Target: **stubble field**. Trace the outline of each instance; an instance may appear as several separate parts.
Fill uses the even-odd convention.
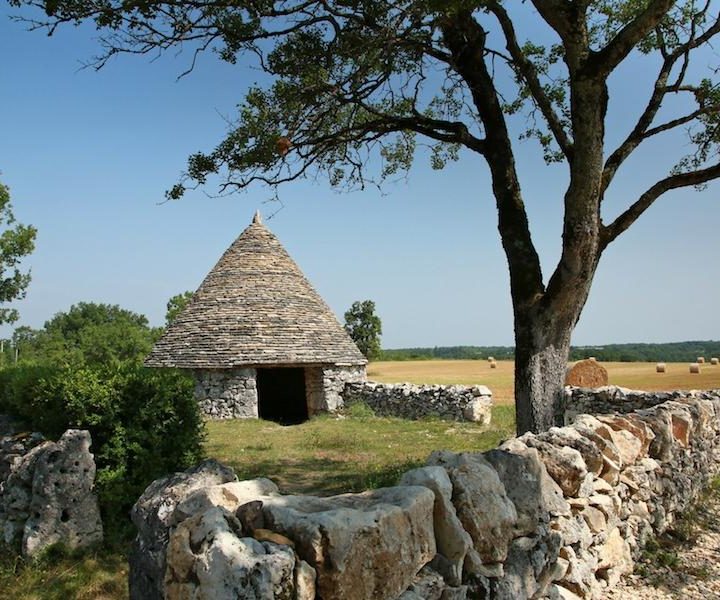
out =
[[[368,374],[369,379],[386,383],[409,382],[419,384],[462,384],[471,385],[480,384],[488,386],[491,390],[496,404],[513,404],[514,366],[513,361],[498,361],[496,369],[492,369],[487,361],[463,360],[433,360],[431,361],[402,361],[374,362],[369,365]],[[656,363],[622,362],[600,363],[608,370],[609,384],[635,389],[647,390],[704,389],[720,389],[720,365],[710,365],[709,361],[701,367],[700,374],[689,374],[689,363],[666,363],[666,373],[660,374],[655,372]]]

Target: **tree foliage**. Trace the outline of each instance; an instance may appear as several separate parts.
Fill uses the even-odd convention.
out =
[[[375,314],[375,303],[369,299],[364,301],[356,301],[344,315],[345,323],[345,329],[358,347],[361,352],[368,360],[372,360],[378,357],[381,351],[380,338],[382,332],[381,319]]]
[[[704,185],[720,176],[720,93],[717,70],[710,53],[720,29],[717,1],[709,0],[535,0],[520,3],[497,0],[171,0],[10,0],[13,5],[40,8],[45,17],[25,16],[31,27],[47,29],[51,35],[62,23],[95,22],[105,51],[94,62],[99,67],[119,53],[150,54],[185,47],[196,55],[211,50],[228,63],[255,61],[268,83],[251,87],[240,104],[236,122],[215,149],[191,155],[185,178],[167,193],[170,198],[180,198],[186,189],[218,175],[228,192],[262,182],[272,186],[309,176],[325,175],[332,186],[361,187],[408,170],[420,145],[428,147],[432,168],[441,168],[464,153],[484,161],[490,173],[498,215],[498,227],[508,264],[514,313],[516,357],[515,393],[519,431],[548,429],[554,422],[554,404],[561,396],[571,336],[586,301],[603,251],[663,195],[674,189]],[[565,163],[567,171],[560,258],[551,273],[544,273],[530,231],[525,202],[536,190],[522,190],[516,157],[517,143],[534,139],[546,161]],[[635,122],[621,134],[614,148],[606,136],[611,76],[634,54],[646,54],[655,82],[645,90],[632,90],[639,100]],[[666,152],[676,152],[674,169],[652,174],[653,180],[617,214],[609,217],[602,208],[627,160],[652,140],[671,139]]]
[[[166,321],[166,326],[169,326],[188,304],[193,296],[193,292],[189,291],[185,291],[170,298],[167,304]]]
[[[31,277],[29,272],[23,273],[20,268],[20,261],[34,250],[37,230],[33,227],[20,224],[16,222],[11,206],[9,189],[0,182],[0,324],[16,322],[19,317],[17,309],[3,308],[2,305],[11,301],[24,298]]]
[[[203,420],[193,394],[193,380],[189,375],[172,369],[145,369],[127,364],[118,368],[79,367],[67,368],[22,366],[0,370],[0,413],[12,415],[33,431],[39,431],[51,439],[56,439],[68,428],[88,429],[92,437],[92,449],[97,465],[96,483],[105,529],[129,529],[129,510],[142,492],[155,478],[189,467],[201,458],[205,433]]]
[[[115,305],[86,302],[80,302],[65,312],[59,312],[38,331],[27,327],[18,327],[13,334],[13,346],[17,348],[20,362],[57,366],[116,366],[127,363],[139,364],[150,351],[160,331],[150,327],[146,317]]]

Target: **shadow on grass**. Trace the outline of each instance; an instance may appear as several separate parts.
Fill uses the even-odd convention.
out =
[[[400,477],[405,471],[423,465],[425,461],[421,459],[410,459],[390,464],[359,464],[355,462],[328,458],[307,457],[302,459],[290,459],[254,461],[251,466],[246,463],[229,461],[229,465],[234,468],[239,480],[261,477],[268,477],[277,484],[281,492],[287,494],[309,494],[319,496],[327,496],[351,492],[360,492],[365,490],[396,485]]]
[[[489,450],[514,434],[515,415],[513,406],[498,406],[493,408],[493,423],[488,426],[431,419],[416,421],[389,418],[373,417],[335,419],[326,416],[314,419],[293,428],[280,428],[270,423],[231,422],[212,424],[207,450],[209,455],[234,468],[240,480],[266,476],[276,482],[283,493],[325,496],[395,485],[404,471],[426,464],[431,451],[447,449],[458,452]]]

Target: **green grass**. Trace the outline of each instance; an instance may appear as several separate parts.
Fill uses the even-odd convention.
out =
[[[124,549],[116,547],[81,553],[66,552],[55,546],[35,560],[23,560],[7,549],[0,549],[0,598],[17,600],[124,600],[128,598],[127,578],[128,568]]]
[[[502,440],[514,435],[514,409],[510,406],[493,407],[493,423],[488,426],[431,419],[419,421],[374,417],[367,408],[354,407],[351,413],[343,418],[322,415],[302,424],[288,427],[262,420],[230,421],[208,421],[207,454],[234,468],[241,479],[264,476],[273,479],[284,493],[304,493],[327,495],[393,485],[404,470],[424,464],[431,451],[442,449],[461,451],[481,451],[494,447]]]

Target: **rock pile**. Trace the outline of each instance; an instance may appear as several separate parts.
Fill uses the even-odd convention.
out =
[[[87,431],[67,430],[57,443],[47,441],[38,433],[9,435],[0,438],[0,529],[4,543],[14,546],[19,546],[23,555],[32,556],[49,545],[61,543],[70,548],[86,547],[101,542],[103,533],[97,499],[93,491],[95,472],[94,458],[90,452],[91,438]]]
[[[357,403],[365,403],[379,416],[392,416],[409,419],[418,419],[429,416],[461,421],[470,421],[488,425],[491,419],[492,393],[486,386],[437,385],[385,384],[374,382],[346,383],[343,395],[345,407]]]
[[[720,396],[720,390],[700,390],[650,391],[633,390],[617,386],[606,386],[598,388],[572,387],[566,387],[560,408],[565,423],[571,422],[579,414],[598,414],[619,413],[624,414],[656,406],[668,401],[683,401],[694,398],[711,401]]]
[[[572,424],[537,435],[526,434],[485,453],[434,452],[425,466],[405,473],[396,487],[325,498],[280,495],[272,482],[265,479],[237,482],[217,464],[210,479],[197,469],[151,485],[136,506],[135,514],[143,514],[135,559],[131,564],[131,582],[143,564],[153,564],[159,586],[131,587],[131,598],[253,598],[373,600],[462,600],[468,598],[577,600],[600,598],[628,572],[649,537],[666,529],[678,512],[685,510],[720,467],[716,459],[720,446],[720,394],[685,395],[628,414],[578,415]]]

